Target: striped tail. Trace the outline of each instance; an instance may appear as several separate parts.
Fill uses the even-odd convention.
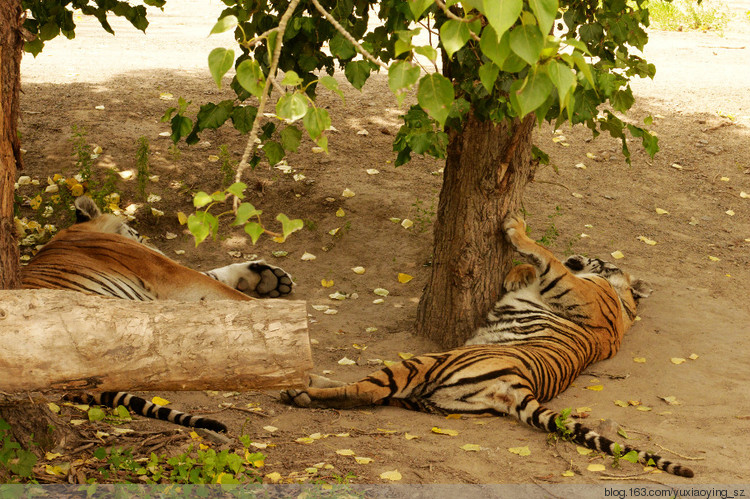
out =
[[[569,436],[573,442],[590,449],[606,453],[612,457],[617,453],[616,446],[619,445],[619,454],[624,455],[632,451],[636,452],[641,463],[646,464],[652,461],[654,466],[659,469],[675,475],[690,478],[694,477],[694,473],[691,469],[670,461],[656,454],[639,450],[628,445],[618,444],[577,422],[565,421],[566,428],[571,432]],[[554,433],[561,433],[556,422],[558,418],[563,419],[560,414],[541,405],[533,398],[519,407],[518,416],[520,420],[535,428]],[[523,410],[519,408],[525,406]]]
[[[167,421],[187,427],[202,428],[218,432],[227,432],[227,427],[221,422],[208,418],[192,415],[158,405],[126,392],[102,392],[93,394],[77,394],[72,398],[82,403],[105,406],[116,409],[120,404],[135,413],[145,417]]]

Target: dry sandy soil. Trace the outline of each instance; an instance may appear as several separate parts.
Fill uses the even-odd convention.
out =
[[[724,33],[653,32],[645,56],[658,67],[656,79],[633,84],[639,102],[629,117],[636,123],[651,114],[662,150],[653,160],[633,141],[633,166],[626,166],[616,141],[604,136],[592,140],[587,130],[565,127],[557,134],[548,126],[537,129],[535,143],[549,153],[556,168],[541,168],[525,194],[524,205],[533,237],[549,236],[557,255],[580,253],[605,257],[619,249],[625,256],[618,265],[653,284],[653,290],[616,358],[595,365],[568,390],[549,404],[553,409],[582,408],[594,428],[605,418],[625,427],[631,444],[656,450],[695,469],[694,483],[748,483],[750,426],[750,292],[750,200],[739,195],[750,190],[750,24],[746,15],[750,2],[732,2],[736,17]],[[320,96],[338,131],[330,135],[330,155],[313,154],[308,141],[288,163],[307,178],[300,181],[264,164],[247,176],[253,202],[268,213],[282,212],[306,220],[306,228],[281,246],[267,239],[253,247],[237,232],[194,249],[192,239],[177,222],[176,211],[190,212],[191,191],[217,189],[216,164],[207,160],[224,143],[238,160],[244,139],[229,128],[204,134],[198,147],[180,146],[180,156],[168,153],[170,142],[159,134],[170,129],[158,120],[171,103],[159,99],[164,91],[200,103],[229,97],[226,87],[218,91],[204,63],[211,48],[231,43],[229,36],[205,38],[220,9],[219,2],[177,1],[152,14],[147,36],[116,22],[116,38],[104,33],[93,21],[80,19],[75,41],[53,40],[39,57],[23,59],[22,133],[27,175],[44,180],[55,173],[74,175],[70,125],[85,127],[89,141],[104,148],[96,168],[134,169],[137,137],[146,136],[151,144],[151,170],[161,178],[147,189],[163,198],[152,205],[166,212],[158,219],[141,209],[135,226],[181,263],[201,270],[237,261],[228,251],[258,254],[287,269],[298,282],[293,297],[337,308],[337,316],[309,309],[315,371],[351,381],[373,370],[372,359],[398,360],[398,352],[421,353],[438,347],[411,334],[417,302],[428,275],[434,215],[441,179],[438,161],[418,157],[409,165],[394,169],[391,146],[401,112],[380,75],[372,77],[362,93],[348,89],[345,102],[326,92]],[[219,394],[166,393],[174,407],[210,413],[228,400],[241,407],[256,403],[267,417],[227,410],[213,415],[230,425],[232,437],[246,432],[257,442],[270,443],[264,473],[277,472],[291,480],[319,462],[334,466],[319,473],[331,481],[349,474],[353,483],[382,483],[381,472],[398,469],[405,483],[601,483],[601,474],[585,470],[590,462],[612,462],[578,454],[572,444],[548,445],[545,435],[508,418],[450,419],[385,407],[358,411],[306,410],[287,407],[272,393]],[[375,460],[364,466],[334,451],[345,447]],[[688,484],[686,479],[653,473],[638,480]],[[123,206],[137,201],[133,182],[122,182]],[[137,430],[170,428],[141,418],[130,425]],[[294,440],[318,432],[332,435],[307,446]],[[336,289],[359,297],[336,303],[327,297]],[[372,304],[377,286],[391,290],[384,304]],[[614,475],[638,475],[642,467],[625,463]],[[652,410],[615,406],[615,400],[636,401]],[[408,231],[388,218],[411,218],[416,224]],[[457,430],[457,437],[431,433],[433,426]],[[528,445],[531,455],[521,457],[507,450]],[[399,271],[415,277],[405,285],[396,281]],[[465,443],[480,444],[479,453],[460,450]],[[338,365],[343,356],[357,361],[357,366]],[[669,405],[659,397],[675,396],[680,405]],[[283,259],[269,256],[279,248],[289,252]],[[334,279],[334,288],[322,288],[320,279]],[[317,255],[314,261],[301,261],[304,251]],[[366,266],[365,275],[353,274],[351,267]],[[357,193],[353,198],[341,197],[345,187]],[[112,439],[111,444],[133,445],[132,441]],[[188,438],[176,440],[175,449],[183,448]],[[268,424],[279,428],[273,434],[261,428]],[[344,219],[334,216],[338,208],[346,210]],[[639,235],[658,242],[645,245]],[[670,358],[689,359],[677,366]],[[585,389],[599,383],[601,392]],[[328,233],[342,226],[337,238]],[[576,476],[560,476],[569,468]],[[407,441],[405,432],[420,438]],[[167,241],[166,232],[179,234]]]

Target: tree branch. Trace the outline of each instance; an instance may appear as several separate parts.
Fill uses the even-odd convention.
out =
[[[522,136],[527,128],[533,121],[535,117],[534,113],[530,113],[526,117],[519,121],[513,132],[513,134],[506,149],[499,167],[496,181],[496,185],[498,188],[501,186],[519,143]]]

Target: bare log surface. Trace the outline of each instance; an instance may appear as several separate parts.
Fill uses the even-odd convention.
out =
[[[187,303],[172,301],[136,302],[88,295],[67,291],[39,290],[0,291],[0,392],[10,392],[92,389],[109,391],[232,390],[266,389],[302,385],[312,365],[305,302],[288,300],[218,301]]]

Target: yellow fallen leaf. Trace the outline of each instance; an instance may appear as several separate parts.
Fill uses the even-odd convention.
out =
[[[349,359],[346,357],[343,358],[338,361],[339,366],[340,365],[352,365],[356,364],[356,361]]]
[[[357,266],[350,269],[356,274],[361,275],[365,273],[365,268],[361,266]]]
[[[265,475],[265,478],[269,479],[272,483],[277,483],[281,480],[282,476],[279,472],[273,472]]]
[[[672,163],[674,164],[671,164],[671,167],[676,169],[678,170],[682,170],[683,167],[680,165],[676,163]]]
[[[734,216],[735,214],[736,213],[732,210],[730,209],[725,212],[725,213],[730,216]]]
[[[460,433],[458,431],[450,429],[442,429],[438,427],[434,427],[430,430],[434,433],[452,436],[456,436]]]
[[[636,400],[628,400],[628,404],[631,406],[637,406],[641,405],[641,402]]]
[[[314,439],[309,437],[301,437],[294,440],[298,443],[305,444],[312,444],[314,441]]]
[[[459,448],[463,450],[469,452],[476,452],[480,451],[480,446],[476,444],[465,444]]]
[[[585,387],[586,389],[594,391],[602,391],[604,387],[602,386],[604,385],[593,385]]]
[[[50,461],[62,456],[62,454],[58,453],[46,452],[45,455],[45,459]]]
[[[713,256],[709,255],[708,258],[710,261],[717,262],[721,260],[720,258]]]
[[[526,446],[522,447],[508,448],[508,451],[512,453],[516,454],[520,456],[527,456],[531,454],[530,449],[527,447],[529,446]]]
[[[321,285],[325,288],[329,288],[333,286],[334,284],[334,280],[332,279],[328,280],[324,279],[321,280]]]
[[[412,221],[409,219],[405,219],[401,221],[401,225],[404,229],[408,229],[414,225],[413,221]]]
[[[383,288],[377,288],[372,292],[375,294],[383,297],[388,296],[389,292],[389,291]]]
[[[393,481],[397,481],[402,479],[402,477],[401,473],[396,470],[394,470],[390,471],[384,472],[379,475],[381,479],[383,479]]]
[[[729,182],[730,180],[729,178],[724,176],[725,177],[721,177],[720,180],[724,182]]]
[[[570,477],[575,476],[575,474],[572,470],[568,470],[562,473],[561,472],[561,476],[566,477]]]
[[[644,363],[646,362],[646,358],[642,357],[634,357],[633,360],[634,362],[639,363]]]
[[[656,241],[644,236],[638,236],[637,239],[643,242],[648,245],[656,245],[657,243]]]
[[[398,274],[397,278],[400,283],[407,283],[413,279],[413,276],[403,273],[398,273]]]
[[[52,402],[50,402],[48,403],[48,407],[52,412],[56,413],[60,413],[60,407],[56,404]]]
[[[575,192],[573,192],[572,195],[574,197],[578,199],[584,198],[583,197],[583,195],[579,193]]]
[[[663,215],[668,214],[670,213],[666,210],[657,207],[655,210],[658,215]]]
[[[415,439],[420,438],[419,436],[410,434],[411,433],[405,432],[404,436],[406,440],[411,440]]]
[[[613,252],[612,251],[611,256],[615,259],[620,259],[624,258],[625,255],[619,250],[617,250]]]
[[[591,449],[580,446],[576,446],[576,451],[581,455],[588,455],[592,453],[594,451]]]
[[[362,465],[369,464],[374,460],[372,458],[356,456],[354,458],[357,463]]]
[[[750,194],[747,193],[743,191],[741,191],[740,196],[741,198],[746,199],[750,198]]]
[[[605,470],[607,468],[602,464],[595,464],[593,463],[588,465],[587,470],[593,472],[600,472]]]
[[[361,350],[363,351],[367,349],[368,348],[366,345],[360,344],[356,344],[356,343],[352,345],[355,349]]]
[[[376,428],[376,430],[382,433],[388,434],[392,434],[397,432],[397,430],[384,429],[380,428]]]
[[[340,227],[338,227],[329,231],[329,235],[336,236],[340,229]]]
[[[410,353],[400,352],[399,351],[398,355],[402,360],[406,360],[411,359],[414,355]]]
[[[220,159],[219,156],[215,155],[209,155],[207,159],[208,159],[209,162],[216,162]]]
[[[640,405],[642,406],[639,406],[635,409],[637,410],[645,412],[651,411],[652,409],[651,407]]]
[[[453,413],[455,414],[450,414],[445,417],[445,419],[462,419],[462,414],[458,413]]]
[[[268,425],[263,427],[264,430],[269,432],[272,433],[278,430],[278,428],[274,426]]]
[[[668,396],[664,397],[658,397],[660,398],[668,404],[671,405],[681,405],[682,403],[674,396]]]
[[[579,407],[577,408],[576,409],[576,413],[580,414],[584,413],[588,413],[592,412],[592,408],[588,407]]]
[[[699,358],[699,355],[692,353],[688,358],[692,360],[695,360]]]
[[[336,454],[344,456],[354,456],[355,454],[355,452],[353,450],[349,449],[339,449],[335,451],[337,453]]]
[[[614,404],[617,406],[622,407],[627,407],[628,405],[628,403],[624,401],[620,400],[614,400]]]
[[[342,209],[344,208],[338,208],[338,209],[335,214],[336,217],[344,217],[345,215],[345,211]]]
[[[151,399],[151,402],[157,405],[164,406],[168,405],[170,402],[167,400],[158,396],[156,396]]]
[[[683,358],[671,358],[670,360],[673,364],[678,365],[683,363],[687,360]]]
[[[355,192],[349,189],[350,188],[345,188],[343,192],[342,193],[342,197],[350,198],[355,196]]]
[[[65,472],[61,466],[53,465],[46,465],[45,468],[45,472],[50,475],[52,475],[63,476],[67,474],[67,470]]]
[[[159,99],[164,100],[172,100],[174,95],[168,92],[163,92],[159,94]]]

